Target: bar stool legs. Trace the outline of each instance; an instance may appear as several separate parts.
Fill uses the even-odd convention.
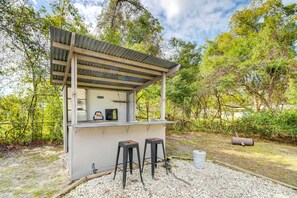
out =
[[[115,179],[117,169],[119,157],[121,146],[123,149],[123,188],[125,188],[126,184],[127,169],[128,161],[128,157],[129,155],[129,160],[130,174],[132,174],[133,166],[133,149],[134,147],[137,151],[138,162],[139,170],[141,181],[143,184],[143,181],[141,169],[141,164],[140,160],[139,147],[138,143],[131,140],[127,140],[129,141],[123,141],[119,142],[118,147],[117,156],[116,160],[115,171],[113,179]]]
[[[133,148],[129,148],[131,149],[128,149],[129,153],[129,160],[130,174],[132,174],[133,164]]]
[[[165,153],[164,143],[163,139],[155,138],[150,138],[145,140],[145,145],[143,159],[142,171],[143,171],[145,159],[147,144],[151,144],[151,168],[152,176],[154,179],[155,169],[157,167],[157,163],[158,155],[157,157],[158,149],[158,144],[161,144],[162,146],[163,151],[164,163],[165,163],[166,156]]]
[[[139,166],[139,170],[141,181],[143,184],[144,184],[142,176],[141,163],[140,158],[139,145],[137,145],[137,153]]]
[[[142,167],[141,171],[143,172],[144,165],[145,159],[146,150],[147,146],[147,140],[145,140],[145,144],[143,158]]]
[[[116,164],[114,174],[113,180],[114,180],[116,175],[118,162],[119,159],[120,147],[118,144],[117,155],[116,160]]]

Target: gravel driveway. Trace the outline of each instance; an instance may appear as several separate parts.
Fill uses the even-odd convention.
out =
[[[233,197],[253,197],[285,198],[283,197],[297,198],[297,192],[293,190],[267,180],[263,179],[244,173],[232,170],[226,167],[209,162],[206,162],[206,166],[205,169],[198,170],[193,167],[192,163],[185,161],[175,160],[170,162],[172,162],[173,166],[172,170],[175,176],[171,174],[167,175],[164,168],[158,168],[154,180],[151,178],[150,165],[145,166],[143,175],[145,186],[145,188],[140,182],[138,171],[134,170],[133,175],[128,174],[126,188],[122,190],[122,173],[119,172],[115,180],[112,179],[114,175],[109,175],[99,178],[94,179],[82,184],[65,196],[68,197],[151,197]]]

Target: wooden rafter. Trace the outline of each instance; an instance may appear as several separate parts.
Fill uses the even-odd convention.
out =
[[[156,82],[161,80],[162,78],[162,76],[157,76],[159,77],[155,77],[153,80],[149,81],[148,81],[142,85],[134,89],[137,91],[138,91]],[[174,67],[167,72],[169,73],[166,73],[166,77],[170,76],[174,73],[180,69],[180,65],[178,65]]]
[[[67,79],[67,75],[69,72],[71,64],[71,62],[73,54],[74,47],[75,41],[75,33],[72,33],[71,36],[71,40],[69,48],[68,58],[67,61],[66,68],[63,81],[63,88],[66,83]]]
[[[74,52],[79,53],[85,55],[92,56],[98,58],[115,61],[120,62],[122,63],[136,66],[153,70],[164,72],[168,72],[170,70],[165,68],[164,68],[149,64],[143,63],[136,61],[126,59],[118,57],[105,54],[84,49],[76,47],[74,47]],[[53,42],[53,47],[60,48],[60,49],[69,50],[69,45],[64,44],[56,42]]]
[[[105,69],[103,68],[94,67],[80,64],[78,64],[78,68],[81,69],[83,69],[91,71],[95,71],[105,73],[119,75],[132,77],[139,78],[143,79],[152,80],[154,77],[142,75],[136,74],[125,72],[118,71]],[[64,61],[57,60],[53,60],[52,63],[55,64],[59,65],[66,66],[67,63]]]
[[[114,79],[98,77],[83,75],[78,74],[77,77],[77,78],[86,79],[101,81],[108,82],[124,84],[139,85],[141,85],[145,83],[137,82],[129,81]],[[53,71],[53,75],[63,76],[64,74],[64,72]],[[67,75],[70,76],[70,74]]]
[[[80,86],[89,87],[102,88],[109,89],[120,90],[131,91],[134,89],[130,87],[117,86],[109,85],[96,84],[90,83],[78,82],[77,85]],[[61,84],[64,82],[61,80],[52,80],[53,83]],[[65,82],[68,84],[71,84],[71,82],[69,81]]]
[[[80,60],[94,63],[106,65],[119,68],[126,69],[130,70],[135,71],[141,72],[154,75],[161,76],[162,73],[158,71],[151,70],[128,65],[116,62],[100,59],[90,57],[83,55],[78,55],[78,60]]]

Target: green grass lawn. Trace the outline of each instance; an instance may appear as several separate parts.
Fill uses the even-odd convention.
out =
[[[51,197],[62,189],[66,187],[68,180],[67,173],[65,168],[64,157],[62,146],[52,147],[54,146],[44,146],[46,147],[27,148],[1,153],[0,160],[0,197]]]
[[[279,143],[255,140],[255,146],[247,146],[243,147],[238,145],[231,145],[231,136],[223,135],[222,134],[208,133],[192,132],[194,133],[176,134],[167,135],[166,140],[166,146],[168,155],[171,155],[187,157],[192,157],[192,150],[203,150],[207,152],[207,159],[214,160],[218,160],[229,163],[254,172],[292,185],[297,187],[297,146],[288,145]]]

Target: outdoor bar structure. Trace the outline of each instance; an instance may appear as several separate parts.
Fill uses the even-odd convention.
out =
[[[113,169],[115,164],[118,142],[125,140],[134,140],[139,143],[140,151],[140,155],[143,155],[145,138],[159,137],[165,140],[165,125],[171,122],[165,120],[165,105],[166,77],[179,70],[180,66],[176,63],[165,60],[104,42],[98,40],[59,29],[51,28],[51,82],[54,84],[61,84],[63,91],[63,116],[64,138],[64,149],[66,153],[69,172],[71,179],[77,179],[93,173],[92,164],[94,163],[99,172]],[[146,122],[136,121],[136,95],[138,91],[158,81],[161,81],[160,119],[154,119]]]

